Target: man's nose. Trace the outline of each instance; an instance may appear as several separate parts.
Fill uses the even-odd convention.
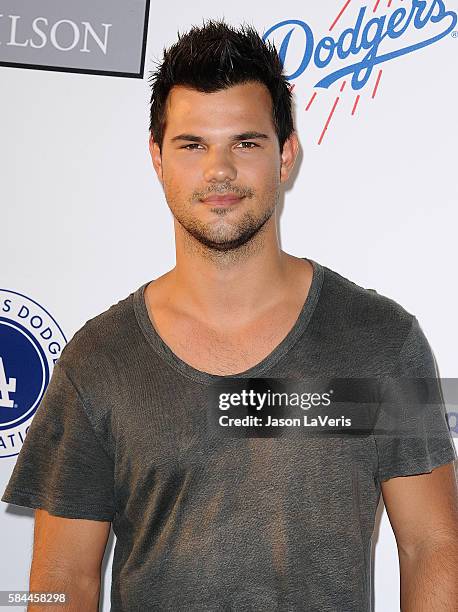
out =
[[[225,150],[213,150],[212,152],[208,152],[204,164],[205,164],[204,171],[204,177],[206,181],[216,181],[235,180],[237,176],[237,170],[233,161],[231,158],[231,153]]]

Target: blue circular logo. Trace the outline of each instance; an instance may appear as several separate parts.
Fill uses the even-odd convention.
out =
[[[9,457],[18,455],[32,418],[42,398],[50,379],[54,365],[67,341],[60,327],[50,313],[35,301],[22,294],[10,290],[0,289],[0,457]]]

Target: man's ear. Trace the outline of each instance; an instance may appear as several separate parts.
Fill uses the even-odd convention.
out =
[[[162,163],[161,152],[159,146],[159,144],[155,141],[152,133],[150,133],[149,142],[149,149],[153,165],[159,180],[162,185],[163,181],[163,176]]]
[[[280,178],[281,182],[285,182],[289,177],[293,169],[295,162],[299,149],[299,141],[296,132],[293,132],[284,143],[283,150],[281,155],[281,159]]]

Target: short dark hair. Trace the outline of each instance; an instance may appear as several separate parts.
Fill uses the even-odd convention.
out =
[[[283,66],[274,45],[268,41],[264,41],[253,27],[245,24],[236,29],[223,21],[209,19],[200,27],[194,26],[184,35],[178,34],[178,41],[168,49],[164,48],[163,59],[149,77],[151,90],[149,131],[162,150],[166,116],[166,104],[169,93],[173,86],[182,85],[207,93],[219,91],[235,85],[254,81],[265,84],[272,98],[273,122],[278,138],[281,152],[286,140],[294,130],[292,111],[292,93],[286,78],[283,73]]]

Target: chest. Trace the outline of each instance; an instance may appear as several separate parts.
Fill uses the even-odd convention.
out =
[[[296,323],[299,314],[297,306],[288,308],[277,309],[260,317],[253,323],[241,325],[235,320],[229,325],[209,325],[183,317],[173,317],[163,313],[155,318],[155,327],[162,339],[179,358],[196,369],[218,375],[236,374],[255,366],[274,351],[290,332]]]

